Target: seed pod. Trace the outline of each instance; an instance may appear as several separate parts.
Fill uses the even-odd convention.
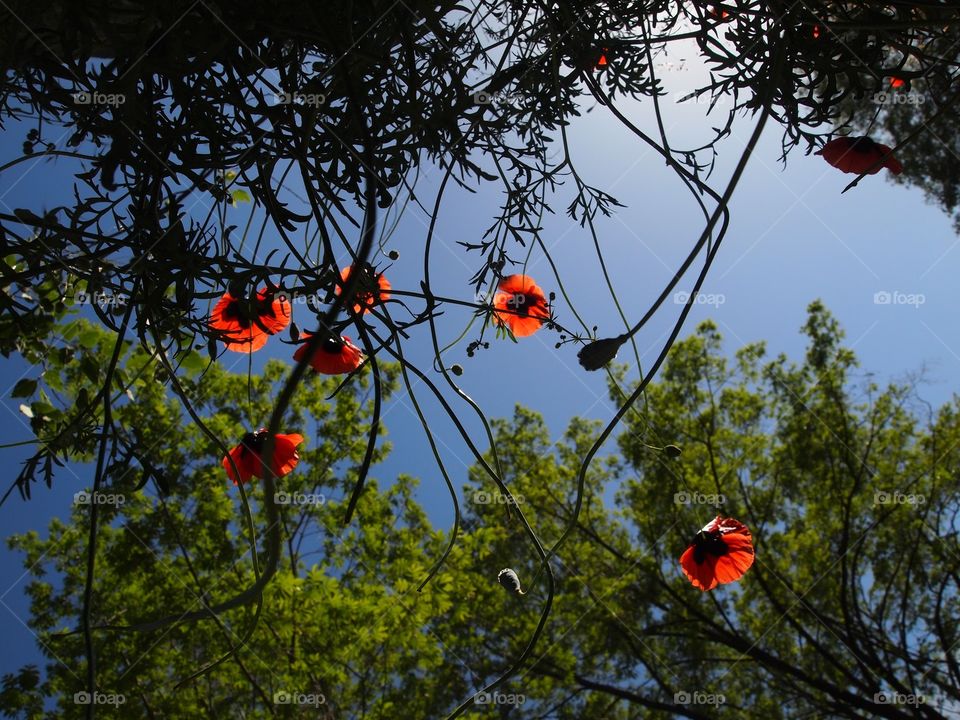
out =
[[[584,346],[578,353],[578,359],[581,366],[588,370],[593,371],[599,369],[615,358],[620,347],[627,339],[623,336],[617,336],[619,337],[596,340]]]
[[[521,588],[519,579],[515,571],[509,568],[501,569],[497,579],[500,584],[509,591],[514,592],[520,595],[524,595],[525,593]]]
[[[663,450],[669,457],[674,458],[678,457],[682,454],[681,448],[675,445],[672,444],[664,446]]]
[[[452,373],[456,376],[461,376],[464,371],[462,365],[458,364],[453,364],[450,369]]]

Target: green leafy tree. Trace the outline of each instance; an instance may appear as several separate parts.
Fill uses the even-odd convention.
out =
[[[92,609],[99,692],[124,696],[123,717],[445,717],[457,707],[489,716],[643,718],[947,717],[957,701],[958,569],[956,448],[960,446],[960,411],[955,400],[934,413],[919,402],[911,384],[879,388],[862,376],[835,320],[816,302],[805,326],[809,346],[802,362],[766,357],[762,342],[725,357],[717,329],[708,322],[676,346],[660,378],[647,392],[647,412],[630,416],[619,438],[620,453],[591,464],[580,514],[574,515],[580,463],[597,437],[597,425],[576,419],[555,444],[539,414],[522,408],[493,424],[496,451],[483,455],[490,470],[499,467],[506,495],[482,466],[473,467],[463,490],[461,532],[440,570],[419,590],[451,537],[433,527],[411,495],[416,481],[402,474],[382,488],[372,481],[361,496],[355,523],[342,527],[342,499],[363,456],[367,374],[328,400],[334,382],[314,379],[300,388],[283,425],[308,436],[300,467],[280,481],[283,492],[325,497],[324,503],[279,505],[284,559],[258,603],[210,618],[145,630],[122,629],[228,597],[255,580],[242,502],[219,466],[220,451],[201,433],[184,425],[178,407],[155,382],[132,386],[135,401],[116,409],[127,429],[141,433],[170,479],[168,490],[136,491],[143,471],[114,467],[105,493],[123,493],[124,504],[106,507],[99,533]],[[84,692],[85,649],[77,629],[82,612],[89,506],[77,506],[69,522],[53,521],[45,538],[33,532],[13,539],[31,573],[32,620],[50,658],[41,680],[32,667],[4,679],[3,708],[14,717],[44,717],[39,698],[56,701],[56,717],[83,717],[73,693]],[[757,560],[742,581],[702,594],[683,577],[676,561],[694,533],[718,512],[745,521],[753,532]],[[271,362],[260,377],[233,375],[214,366],[196,380],[196,402],[206,426],[221,437],[236,437],[266,412],[283,368]],[[537,551],[519,521],[521,512],[546,547],[574,528],[552,564],[553,592]],[[256,532],[265,533],[261,483],[247,486]],[[511,593],[495,581],[504,566],[516,570],[525,594]],[[485,694],[477,694],[519,662],[514,675]],[[548,621],[533,648],[528,644],[549,603]],[[149,360],[133,349],[123,368]]]

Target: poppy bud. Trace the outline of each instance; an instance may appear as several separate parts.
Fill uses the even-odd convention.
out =
[[[620,347],[627,340],[623,335],[618,337],[602,339],[594,341],[584,346],[578,353],[578,360],[582,367],[589,371],[593,371],[599,369],[615,358]]]
[[[300,331],[296,323],[291,323],[289,330],[289,335],[290,339],[294,342],[298,342],[300,335]]]
[[[388,254],[388,258],[393,261],[395,261],[399,259],[400,255],[398,251],[396,250],[391,250]]]
[[[497,581],[506,589],[521,595],[526,593],[521,589],[519,579],[515,571],[509,568],[504,568],[498,575]]]
[[[663,450],[669,457],[674,458],[678,457],[682,454],[681,448],[672,444],[664,446]]]
[[[450,369],[453,374],[457,376],[461,376],[464,372],[463,367],[459,364],[453,364]]]

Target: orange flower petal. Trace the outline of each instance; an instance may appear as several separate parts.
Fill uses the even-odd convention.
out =
[[[318,373],[333,375],[348,373],[354,371],[363,363],[363,352],[351,342],[349,337],[342,336],[339,342],[333,338],[320,342],[309,360],[309,364]],[[300,346],[294,354],[293,359],[298,362],[302,360],[306,354],[309,346],[309,341]],[[312,336],[307,332],[301,338],[308,340]]]
[[[518,274],[506,277],[498,284],[498,291],[493,298],[494,320],[498,325],[506,325],[516,337],[525,337],[531,335],[540,329],[544,321],[549,319],[549,307],[542,289],[527,275]]]
[[[366,314],[370,312],[372,307],[390,298],[389,291],[392,287],[389,281],[381,274],[376,272],[371,268],[367,267],[362,271],[363,275],[354,295],[354,302],[353,311],[358,314]],[[354,266],[351,265],[341,271],[341,281],[335,288],[335,293],[339,295],[351,276]]]

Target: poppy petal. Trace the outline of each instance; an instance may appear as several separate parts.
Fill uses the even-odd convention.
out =
[[[233,481],[234,485],[238,484],[238,479],[235,474],[229,458],[233,459],[239,473],[239,480],[242,484],[248,482],[254,474],[255,468],[251,465],[249,453],[245,453],[243,445],[241,444],[232,449],[229,453],[229,457],[223,457],[222,464],[226,471],[229,479]]]
[[[754,560],[754,551],[750,531],[744,524],[733,518],[725,518],[718,515],[699,532],[680,558],[681,568],[692,584],[706,592],[718,585],[738,581],[752,565]]]
[[[309,363],[316,372],[324,374],[334,375],[352,372],[358,368],[363,362],[363,352],[351,342],[349,337],[341,336],[339,343],[334,340],[332,344],[336,349],[331,348],[324,342],[319,343],[310,358]],[[300,362],[306,355],[310,343],[306,342],[296,350],[293,357],[295,361]],[[300,337],[309,340],[311,334],[307,333]]]
[[[544,321],[549,319],[549,307],[542,289],[527,275],[518,274],[506,277],[498,284],[498,291],[493,298],[494,320],[498,325],[506,325],[516,337],[525,337],[533,334],[541,328]]]
[[[268,334],[277,334],[281,332],[291,323],[291,304],[285,295],[277,296],[267,288],[263,288],[257,293],[258,303],[256,323]]]
[[[389,292],[392,287],[389,281],[380,273],[376,273],[371,266],[363,269],[363,276],[354,293],[354,312],[358,314],[368,314],[374,306],[390,298]],[[335,286],[335,293],[339,295],[351,276],[354,266],[350,265],[341,271],[341,282]]]
[[[277,434],[275,437],[275,442],[273,466],[275,475],[281,477],[289,473],[295,468],[299,461],[299,456],[296,447],[303,442],[303,437],[298,434],[293,434],[287,435]]]

